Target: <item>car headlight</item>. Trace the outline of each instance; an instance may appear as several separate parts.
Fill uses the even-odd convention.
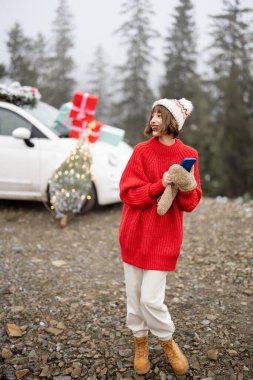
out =
[[[113,153],[109,153],[108,160],[109,164],[114,167],[116,167],[118,164],[118,157]]]

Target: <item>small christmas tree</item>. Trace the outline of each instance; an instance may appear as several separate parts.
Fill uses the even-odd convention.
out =
[[[76,213],[80,212],[82,206],[85,200],[91,200],[90,192],[92,187],[92,175],[91,171],[92,159],[89,149],[89,146],[82,138],[78,143],[76,147],[60,166],[58,166],[49,182],[49,191],[50,195],[51,209],[55,211],[57,218],[61,218],[69,212]]]

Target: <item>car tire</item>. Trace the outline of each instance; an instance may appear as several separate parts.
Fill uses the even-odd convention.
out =
[[[97,194],[96,189],[94,185],[95,184],[92,184],[92,188],[90,192],[91,199],[89,200],[84,201],[80,211],[81,214],[86,213],[97,206]]]

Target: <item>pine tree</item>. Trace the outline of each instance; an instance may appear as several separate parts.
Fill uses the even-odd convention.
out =
[[[214,78],[213,82],[216,106],[213,129],[219,149],[219,190],[221,194],[233,197],[249,193],[253,194],[253,174],[252,170],[253,164],[252,151],[253,141],[252,128],[253,124],[252,111],[253,98],[252,89],[253,79],[250,71],[250,67],[252,63],[252,31],[245,17],[249,15],[250,9],[242,7],[239,0],[223,1],[224,8],[223,13],[213,16],[213,54],[211,62],[214,73]]]
[[[124,64],[118,67],[116,76],[119,83],[119,87],[118,91],[120,100],[116,102],[114,109],[118,111],[117,117],[120,122],[120,126],[126,130],[126,136],[133,145],[143,139],[143,131],[147,119],[147,115],[151,105],[154,100],[153,95],[148,83],[149,72],[148,70],[151,63],[151,50],[150,41],[157,36],[157,33],[151,26],[150,18],[153,13],[150,0],[130,0],[123,2],[121,14],[127,18],[116,32],[121,36],[121,44],[126,46],[126,60]]]
[[[178,4],[175,8],[165,42],[165,54],[164,65],[165,73],[160,88],[160,94],[162,98],[175,98],[179,99],[184,97],[192,101],[194,108],[192,115],[187,120],[180,136],[185,143],[194,146],[199,151],[200,159],[200,169],[202,176],[202,186],[205,192],[209,193],[209,182],[205,179],[204,173],[211,173],[210,161],[207,154],[211,149],[212,136],[210,135],[208,126],[209,116],[208,95],[204,88],[200,76],[197,71],[197,48],[196,29],[193,4],[191,0],[179,0]],[[208,174],[206,178],[209,179]]]
[[[194,86],[198,79],[198,76],[196,72],[197,60],[196,34],[195,29],[195,24],[193,16],[193,5],[191,0],[179,0],[179,5],[175,7],[175,11],[171,27],[168,30],[168,35],[166,39],[165,56],[164,64],[165,70],[165,75],[161,87],[161,96],[169,98],[178,98],[187,97],[192,100],[195,92]]]
[[[2,78],[6,76],[7,74],[6,68],[4,64],[0,64],[0,78]]]
[[[32,48],[32,40],[24,36],[23,30],[20,24],[16,23],[12,29],[8,33],[7,48],[10,55],[10,61],[8,69],[8,73],[9,77],[15,81],[21,82],[19,83],[24,85],[37,86],[38,71],[33,67],[32,60],[32,56],[31,52]]]
[[[50,65],[50,61],[48,58],[49,52],[47,48],[47,42],[44,36],[43,36],[40,32],[34,40],[33,40],[31,45],[32,65],[34,72],[36,69],[37,73],[37,86],[39,90],[42,95],[43,100],[45,100],[43,94],[44,96],[44,88],[46,87],[47,79],[47,73],[49,69]]]
[[[93,61],[90,63],[88,72],[89,74],[89,79],[87,88],[87,92],[93,93],[99,97],[98,106],[96,110],[96,119],[97,119],[104,123],[110,123],[110,113],[111,105],[110,101],[111,97],[109,91],[110,75],[107,62],[106,61],[105,54],[102,46],[98,46],[94,54]]]
[[[57,107],[68,101],[72,98],[75,81],[71,74],[74,67],[74,61],[70,51],[74,46],[71,21],[72,17],[67,4],[67,0],[61,0],[56,11],[56,17],[53,24],[53,40],[52,53],[49,59],[49,70],[47,74],[47,85],[43,92],[44,98],[49,103]]]

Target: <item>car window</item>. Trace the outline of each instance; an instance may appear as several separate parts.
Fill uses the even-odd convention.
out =
[[[49,138],[43,134],[40,130],[33,125],[32,124],[31,137],[32,138]]]
[[[53,126],[58,114],[59,110],[52,106],[46,103],[42,102],[38,102],[34,107],[24,106],[22,106],[22,108],[31,114],[36,118],[42,123],[52,130]]]
[[[30,131],[32,130],[32,124],[19,115],[18,115],[11,111],[6,109],[0,108],[0,134],[3,135],[8,136],[12,136],[12,132],[17,128],[21,127],[26,128]]]

